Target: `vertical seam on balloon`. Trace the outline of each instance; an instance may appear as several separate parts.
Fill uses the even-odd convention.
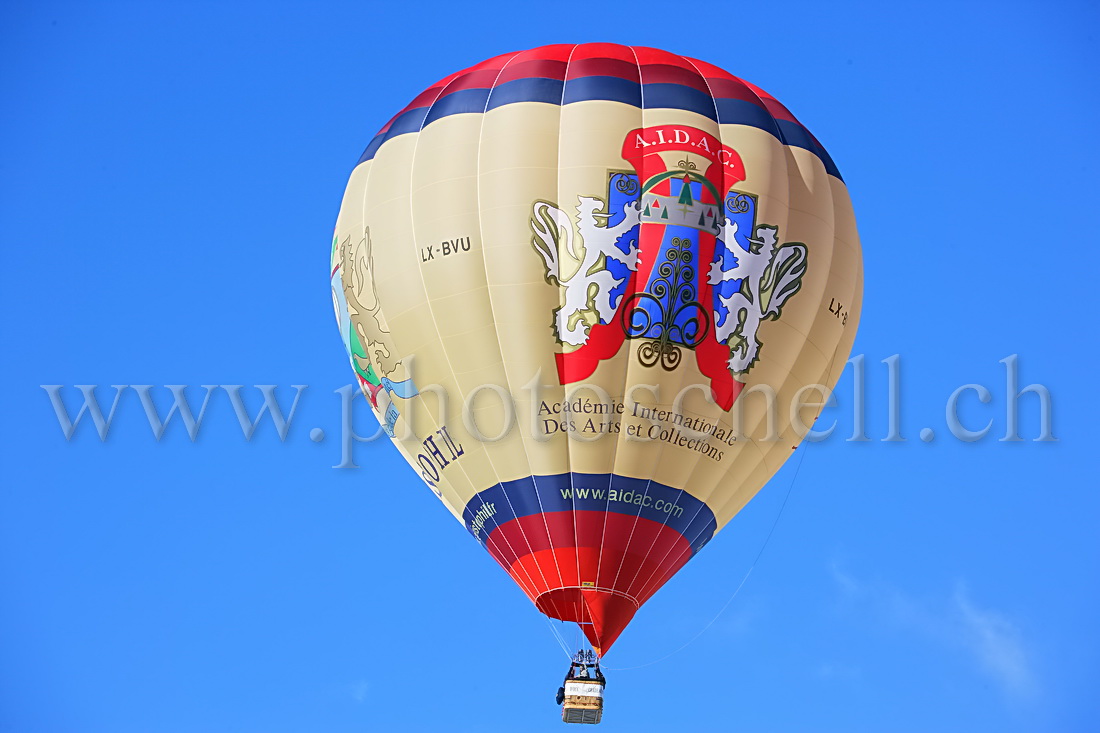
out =
[[[576,563],[577,583],[579,587],[583,580],[581,576],[580,557],[580,545],[577,527],[576,493],[573,466],[573,457],[571,432],[566,432],[565,438],[566,446],[567,465],[570,487],[570,498],[574,539],[574,552]],[[563,75],[562,94],[559,107],[558,142],[557,150],[559,162],[557,184],[558,198],[560,202],[561,180],[560,182],[562,139],[562,120],[564,116],[566,87],[569,77],[569,68],[572,58],[580,44],[574,44],[567,58]],[[578,609],[587,607],[583,595],[583,591],[577,590],[580,596]],[[559,269],[559,293],[563,295],[564,289],[561,283]],[[569,390],[563,388],[563,400]]]
[[[623,558],[621,559],[614,583],[616,589],[619,584],[619,580],[625,560],[626,552],[632,543],[636,528],[641,517],[641,512],[639,509],[639,513],[635,516],[635,520],[631,532],[624,549]],[[667,447],[663,442],[658,451],[658,457],[654,459],[654,465],[658,465]],[[652,475],[647,481],[644,496],[649,496],[649,493],[655,481]],[[635,574],[627,588],[631,588],[641,568],[639,563],[639,567],[635,570]],[[652,546],[652,544],[641,561],[643,562],[649,556]],[[695,465],[698,465],[701,457],[697,456]],[[667,526],[667,520],[670,516],[662,523],[662,526]],[[641,67],[639,63],[639,76],[641,76]],[[700,509],[696,512],[700,511],[703,503],[700,501]],[[681,495],[684,493],[684,489],[680,489]],[[645,110],[643,101],[643,115]],[[640,598],[640,594],[633,594]],[[652,253],[654,257],[658,253]],[[622,592],[626,593],[625,588]],[[644,128],[644,120],[643,125]]]
[[[699,501],[697,510],[690,521],[685,524],[685,529],[690,527],[698,518],[702,513],[704,507],[713,512],[709,504],[704,497],[698,496],[693,492],[688,492],[685,487],[693,482],[692,480],[698,468],[704,465],[700,456],[697,456],[691,471],[683,482],[684,488],[680,489],[679,497],[681,497],[686,493]],[[643,598],[647,596],[645,591],[659,576],[659,567],[664,564],[672,554],[673,548],[669,548],[662,557],[658,565],[651,571],[649,576],[642,585],[638,586],[636,592],[639,597]],[[692,65],[696,72],[703,81],[707,88],[715,108],[715,124],[718,131],[718,137],[721,142],[722,136],[721,124],[718,118],[718,112],[716,100],[713,94],[713,90],[706,78],[703,74],[690,58],[681,56],[681,59]],[[694,553],[691,552],[696,540],[702,538],[707,528],[703,527],[695,536],[694,540],[690,540],[685,537],[689,544],[688,549],[688,556],[686,561],[691,559]],[[629,587],[634,587],[638,580],[637,575],[631,582]],[[663,526],[667,527],[671,515],[662,522]],[[719,423],[725,415],[724,411],[716,419]],[[661,583],[666,582],[669,578],[664,578]],[[650,553],[648,551],[645,559],[648,559]],[[723,201],[718,201],[719,205],[722,205]],[[713,307],[708,303],[707,308]],[[723,199],[725,194],[727,192],[723,192]],[[720,476],[718,482],[722,481]],[[700,265],[705,264],[700,261]],[[716,236],[716,243],[718,239]],[[711,263],[704,263],[708,265]],[[682,555],[683,551],[679,554]]]
[[[583,579],[580,574],[579,535],[577,529],[575,474],[573,467],[572,442],[571,433],[567,433],[566,437],[569,466],[568,474],[570,482],[573,511],[575,542],[577,550],[578,583],[582,583]],[[600,542],[598,549],[596,574],[592,581],[599,590],[599,579],[603,556],[603,541],[606,530],[609,499],[605,503],[605,510],[603,514],[603,525]],[[589,622],[597,642],[595,645],[602,651],[603,644],[587,602],[584,596],[582,587],[578,589],[579,601],[579,609],[588,612]],[[574,46],[567,61],[562,92],[562,108],[564,111],[565,91],[565,86],[568,82],[568,66],[579,44]],[[613,482],[614,470],[614,457],[611,458],[608,482],[609,489]],[[559,164],[560,160],[561,128],[559,124]],[[560,164],[559,166],[559,201],[560,199]],[[563,398],[568,390],[563,391]],[[562,293],[564,297],[564,287]]]
[[[455,73],[447,83],[440,85],[439,90],[427,107],[421,120],[409,159],[409,186],[408,203],[410,231],[415,249],[415,219],[413,215],[413,203],[412,188],[415,171],[416,152],[424,129],[428,125],[428,120],[436,103],[445,96],[446,89],[463,76],[463,71],[470,71],[473,67],[468,67],[462,71]],[[432,322],[438,338],[440,334],[431,305],[428,290],[421,269],[417,266],[417,270],[425,296],[425,302],[432,317]],[[461,515],[464,509],[464,505],[457,491],[452,488],[452,492],[456,498],[454,509]],[[464,467],[459,465],[462,474],[472,488],[474,485]],[[439,477],[443,478],[442,470]],[[446,486],[450,487],[449,479]],[[438,423],[438,419],[432,421]]]
[[[749,84],[744,84],[745,88],[755,97],[760,101],[760,105],[771,121],[777,133],[776,138],[781,145],[784,151],[783,160],[785,174],[783,178],[787,185],[788,191],[786,198],[786,212],[790,211],[790,175],[789,164],[786,157],[789,149],[787,145],[783,140],[781,131],[771,112],[752,88]],[[747,436],[752,433],[744,430],[745,425],[739,425],[738,427],[756,452],[757,462],[750,467],[745,472],[745,476],[751,476],[758,466],[763,465],[768,469],[768,451],[760,447],[757,440],[748,440]],[[719,512],[712,506],[710,501],[714,496],[719,486],[722,482],[720,478],[705,496],[701,498],[711,510],[715,517],[715,535],[719,529],[717,523]],[[739,501],[741,496],[744,485],[740,485],[729,499],[722,504],[723,509],[727,505],[732,501]],[[749,500],[763,489],[771,478],[771,474],[761,485],[744,503],[747,504]],[[692,544],[702,538],[703,534],[703,529],[697,532]],[[789,223],[789,216],[787,216],[785,221],[780,225],[785,229]],[[777,440],[776,446],[785,442],[781,440]],[[782,384],[776,394],[782,391]],[[753,425],[753,432],[759,424]],[[767,419],[766,414],[760,419]],[[755,235],[755,231],[751,234]]]
[[[483,263],[485,262],[484,233],[481,219],[480,202],[480,143],[483,137],[484,125],[484,114],[487,112],[490,98],[498,80],[509,63],[523,52],[516,52],[502,65],[489,89],[482,113],[482,118],[479,133],[479,146],[477,160],[475,164],[475,186],[477,190],[479,231],[482,232],[482,241]],[[486,452],[486,458],[492,467],[502,494],[508,504],[521,535],[528,548],[528,556],[533,556],[535,552],[523,524],[514,507],[498,471]],[[550,588],[550,583],[543,572],[541,566],[538,562],[533,562],[541,577],[546,588]],[[490,306],[492,312],[492,300],[491,291],[488,285],[488,273],[486,269],[486,291]],[[520,567],[528,577],[534,586],[535,581],[524,565],[520,562]],[[509,381],[507,377],[507,372],[503,362],[503,354],[501,350],[501,366],[505,376],[505,382]],[[535,602],[542,592],[532,593],[532,602]],[[543,516],[543,519],[549,540],[550,534],[548,524]],[[501,536],[508,544],[510,549],[514,549],[502,532]],[[538,497],[533,475],[530,479]],[[494,329],[496,332],[496,324],[494,319]],[[517,552],[517,561],[521,559]],[[528,457],[528,467],[530,467],[530,461]],[[499,346],[499,331],[498,333],[498,348]],[[526,453],[526,446],[523,447]]]
[[[410,168],[410,180],[409,184],[410,188],[408,196],[409,204],[410,231],[412,234],[413,241],[415,244],[415,219],[413,215],[413,204],[412,187],[415,174],[416,151],[419,145],[421,135],[432,110],[439,99],[441,99],[446,88],[455,82],[453,80],[449,83],[440,88],[440,92],[433,100],[426,112],[411,153]],[[448,367],[451,371],[452,378],[454,373],[453,367],[446,349],[442,347],[441,336],[439,329],[430,300],[426,283],[423,272],[418,264],[416,271],[420,279],[421,284],[425,294],[425,299],[435,332],[436,338],[440,340],[441,348],[443,355]],[[478,487],[471,479],[464,466],[456,464],[474,491],[474,497],[478,492]],[[493,464],[486,454],[486,460]]]
[[[702,464],[702,454],[697,452],[691,471],[685,479],[677,497],[677,504],[685,493],[699,500],[699,505],[695,514],[685,526],[689,528],[702,511],[703,507],[707,506],[705,501],[686,491],[686,487],[690,482],[696,471]],[[712,89],[702,73],[690,58],[679,56],[682,60],[687,61],[695,70],[706,86],[715,110],[715,127],[718,132],[718,137],[721,141],[721,126],[718,120],[718,112]],[[634,576],[626,588],[633,588],[638,579],[639,574],[645,561],[649,559],[653,546],[652,544],[647,550]],[[638,588],[647,587],[656,575],[660,566],[658,564],[651,572],[644,585]],[[668,528],[668,522],[671,518],[670,512],[661,523],[662,528]],[[726,192],[722,191],[722,200],[716,202],[720,207],[724,206],[724,200]],[[671,552],[671,547],[661,559],[661,564],[666,560]],[[700,258],[699,266],[702,273],[704,265],[709,267],[710,263],[703,263]],[[706,308],[710,309],[712,304],[703,304]],[[642,597],[640,590],[637,597]],[[717,235],[714,242],[718,241]]]
[[[560,205],[561,122],[563,111],[565,86],[567,82],[568,72],[568,58],[567,56],[566,68],[563,73],[561,97],[558,104],[557,144],[555,155],[558,164],[555,166],[554,187],[556,202]],[[559,576],[559,589],[566,586],[565,580],[561,573],[560,565],[546,519],[540,491],[537,480],[533,474],[532,479],[535,485],[535,493],[544,521],[547,525],[547,531],[552,556]],[[567,474],[572,488],[572,476],[568,440],[568,433],[565,437],[566,443],[565,452]],[[558,284],[558,297],[559,309],[564,307],[564,288],[562,284],[559,269]],[[563,615],[567,615],[559,610],[555,604],[554,609]],[[575,45],[570,51],[570,58],[575,49]],[[566,389],[563,384],[563,402]],[[573,237],[571,229],[567,236]],[[571,497],[571,502],[575,500]]]
[[[829,224],[829,235],[826,240],[828,244],[824,251],[814,253],[815,260],[825,257],[825,261],[821,265],[825,270],[827,274],[823,282],[821,294],[813,300],[819,305],[814,309],[815,314],[804,334],[805,338],[794,359],[796,366],[808,347],[822,355],[826,360],[826,381],[831,380],[831,375],[835,365],[836,357],[843,339],[839,339],[833,349],[831,356],[816,343],[810,340],[810,336],[817,330],[818,324],[829,321],[834,316],[823,313],[820,307],[821,301],[832,281],[834,272],[833,265],[835,251],[836,227],[836,201],[832,191],[832,178],[824,166],[824,162],[818,157],[814,155],[814,161],[811,165],[820,166],[825,174],[826,194],[830,200],[828,208],[832,213],[832,220]],[[784,381],[784,386],[793,379],[797,385],[799,380],[795,377],[793,367],[788,375],[789,379]],[[792,210],[790,199],[791,176],[788,174],[788,211]],[[785,145],[785,152],[793,157],[792,149],[799,146]],[[787,461],[781,454],[781,459],[776,471]],[[809,261],[810,254],[809,250],[810,244],[806,242],[807,250],[807,261]],[[782,450],[782,440],[776,444],[776,449]],[[836,385],[825,384],[831,389]],[[765,465],[767,465],[767,455],[765,454]],[[800,446],[804,439],[799,439]],[[801,167],[798,168],[801,178]],[[800,333],[800,329],[793,329]],[[839,372],[837,377],[839,381]]]
[[[579,44],[574,44],[566,61],[566,67],[563,73],[563,78],[561,96],[558,106],[557,145],[556,154],[558,164],[555,169],[555,199],[560,207],[562,203],[560,174],[561,168],[562,133],[562,118],[564,114],[565,90],[568,79],[568,70],[569,62]],[[575,498],[572,464],[571,446],[569,434],[567,431],[564,436],[565,444],[566,474],[569,480],[571,492],[570,503],[572,508],[574,537],[576,538],[576,525]],[[558,285],[558,297],[559,309],[565,306],[565,287],[562,283],[559,270]],[[557,554],[551,541],[551,550],[556,566],[558,562]],[[568,587],[557,565],[561,580],[560,587]],[[563,383],[562,388],[562,397],[564,402],[568,389]],[[536,489],[536,496],[542,509],[541,495]],[[578,612],[583,604],[583,603],[578,603]],[[574,236],[571,229],[567,236]],[[576,539],[573,546],[576,553]],[[579,554],[578,556],[578,576],[579,574]]]
[[[783,393],[788,383],[800,381],[794,374],[794,369],[808,346],[819,352],[826,360],[827,375],[831,375],[835,360],[836,349],[831,357],[808,339],[809,334],[814,332],[816,324],[823,320],[820,307],[815,307],[814,314],[806,334],[800,329],[789,326],[792,330],[806,337],[794,358],[791,369],[777,391],[777,395]],[[770,472],[767,479],[742,504],[746,504],[762,490],[786,462],[790,454],[783,446],[787,443],[779,439],[771,450],[760,449],[756,441],[751,441],[752,445],[757,448],[760,458],[753,468],[762,465]],[[831,182],[829,184],[830,207],[833,211],[833,221],[830,227],[830,235],[826,247],[818,246],[820,251],[813,253],[815,260],[825,257],[827,258],[820,266],[825,268],[828,273],[832,274],[832,263],[835,246],[835,200],[832,196]],[[792,155],[791,145],[783,143],[785,174],[784,179],[788,185],[786,209],[788,213],[783,227],[789,231],[790,218],[789,213],[792,209],[792,196],[791,167],[787,157]],[[738,491],[714,510],[716,518],[725,511],[726,507],[741,500],[744,492]],[[774,470],[770,469],[774,454],[778,454],[780,459]],[[831,278],[828,274],[824,281],[822,292],[828,287]],[[824,168],[824,163],[815,156],[816,163]],[[825,170],[827,184],[830,178]],[[820,296],[816,296],[816,302],[820,302]],[[802,171],[796,167],[800,176]],[[808,249],[807,259],[811,256]],[[794,429],[790,424],[787,429]]]
[[[367,219],[367,215],[366,210],[370,179],[379,161],[380,156],[376,153],[375,157],[370,161],[371,165],[367,172],[367,174],[363,189],[363,194],[361,202],[361,221],[364,228],[364,236],[366,235]],[[390,438],[391,442],[410,466],[414,470],[411,459],[406,453],[406,449],[401,441],[395,438]],[[377,292],[376,290],[377,310],[379,315],[388,325],[388,321],[385,317],[383,305],[377,298]],[[458,493],[451,485],[449,480],[443,485],[457,499]],[[396,339],[390,331],[390,335],[389,342],[396,352]],[[374,365],[374,361],[371,354],[368,353],[368,362]],[[436,96],[437,100],[444,87],[441,86],[439,92]],[[381,364],[378,364],[379,374],[382,374]],[[375,275],[373,265],[372,266],[372,279]],[[445,506],[450,510],[448,503],[444,501]],[[413,163],[410,157],[410,168]],[[423,119],[421,125],[421,130],[423,127]],[[372,258],[373,256],[373,243],[372,245]],[[379,419],[380,426],[383,421]],[[440,491],[441,499],[442,501],[442,491]],[[410,212],[411,210],[411,198],[410,200]],[[362,385],[359,391],[363,391]],[[342,272],[341,278],[344,276]],[[378,153],[382,152],[379,149]],[[353,329],[355,324],[352,324]]]
[[[536,501],[540,507],[539,515],[543,522],[550,550],[551,556],[554,560],[555,570],[558,576],[558,582],[557,587],[564,586],[564,580],[562,576],[559,562],[554,547],[553,538],[546,515],[545,509],[541,500],[541,495],[537,479],[531,469],[529,453],[528,456],[528,469],[532,487]],[[547,590],[539,594],[532,600],[536,605],[536,610],[538,610],[537,599],[547,592],[554,589],[553,584],[548,581],[543,571],[541,563],[534,559],[535,550],[526,535],[520,522],[519,527],[531,551],[530,554],[533,563],[543,577],[545,585]],[[506,490],[502,491],[511,508],[512,504]],[[511,57],[505,65],[513,60],[518,53]],[[490,90],[490,96],[496,84],[495,79],[493,86]],[[502,65],[501,72],[497,76],[498,80],[504,68]],[[524,443],[524,452],[528,451]],[[488,97],[486,103],[486,110],[488,106]],[[480,188],[478,195],[480,201]],[[507,373],[505,369],[505,375],[507,380]],[[480,208],[479,210],[479,222],[480,220]],[[480,155],[478,164],[480,166]],[[502,357],[502,365],[503,363],[503,355]],[[513,514],[515,514],[514,507]]]
[[[523,52],[518,52],[510,57],[499,69],[486,97],[485,106],[482,113],[482,119],[479,134],[479,140],[477,161],[475,165],[475,185],[478,204],[478,220],[479,230],[482,234],[482,249],[483,267],[486,260],[485,240],[480,205],[481,197],[480,193],[481,157],[481,143],[484,132],[484,116],[488,109],[489,103],[497,83],[507,65]],[[517,525],[524,540],[528,544],[529,555],[533,556],[535,551],[518,517],[507,491],[502,481],[499,473],[493,464],[494,472],[502,489],[502,493],[508,503],[513,515],[517,517]],[[498,349],[500,353],[502,370],[511,395],[511,383],[508,377],[507,369],[504,365],[503,350],[499,348],[499,331],[496,326],[495,316],[493,325],[498,337]],[[491,290],[489,286],[488,270],[485,266],[486,282],[486,290],[491,312],[493,310],[493,302]],[[531,484],[533,488],[541,510],[542,505],[535,479],[532,473],[531,478]],[[553,547],[549,526],[545,516],[545,512],[541,512],[548,539]],[[530,456],[521,436],[520,440],[525,454],[528,458],[527,462],[529,474],[531,465]],[[534,562],[540,573],[547,588],[550,589],[550,584],[547,580],[539,564]],[[535,602],[540,593],[534,595],[531,601]],[[560,567],[558,571],[560,581]]]
[[[640,518],[642,508],[640,505],[634,519],[630,533],[623,548],[615,576],[612,582],[612,589],[617,588],[619,578]],[[641,122],[641,129],[645,129],[645,85],[640,61],[633,46],[628,46],[635,59],[635,63],[638,69]],[[628,362],[624,384],[631,384],[630,376],[632,363],[630,359],[630,354],[633,349],[630,339],[624,339],[624,346],[627,350],[627,356]],[[645,254],[642,249],[642,232],[640,223],[639,228],[639,259]],[[647,496],[653,481],[652,474],[647,481],[644,495]],[[659,462],[660,458],[663,454],[664,446],[662,446],[658,454],[654,459],[654,465]],[[643,170],[638,170],[639,186],[643,185]],[[644,285],[636,281],[636,291]],[[640,165],[644,170],[644,163]]]
[[[777,138],[783,149],[784,153],[783,158],[785,174],[783,178],[787,185],[788,191],[786,198],[786,211],[789,212],[791,200],[789,163],[787,161],[788,147],[781,137],[781,132],[770,111],[763,103],[762,99],[755,92],[751,87],[745,84],[745,88],[749,90],[761,103],[761,107],[772,121],[779,135]],[[750,432],[745,430],[745,425],[739,425],[738,427],[750,445],[756,450],[757,462],[750,467],[745,472],[745,476],[751,476],[758,466],[763,465],[768,469],[768,451],[760,447],[757,441],[748,439]],[[722,476],[715,484],[702,500],[711,510],[715,517],[715,535],[720,530],[717,523],[720,512],[718,508],[711,506],[710,502],[722,481]],[[730,498],[721,504],[721,509],[727,506],[732,502],[740,500],[745,485],[740,485]],[[744,503],[745,505],[754,496],[765,487],[775,473],[773,472],[768,477]],[[692,546],[697,541],[703,537],[704,530],[699,530],[691,542]],[[789,215],[783,223],[784,228],[789,224]],[[777,440],[776,445],[784,443],[784,440]],[[783,391],[781,385],[779,390],[777,390],[777,395]],[[753,426],[753,433],[759,423]],[[776,470],[783,465],[781,462]],[[762,419],[767,419],[766,413]]]
[[[596,590],[600,590],[599,579],[601,575],[604,555],[604,539],[606,535],[608,511],[610,506],[610,491],[614,483],[615,474],[614,470],[615,458],[617,451],[613,450],[607,462],[608,467],[607,476],[607,496],[602,514],[603,518],[597,556],[597,564],[595,574],[592,581]],[[593,620],[589,613],[593,634],[598,642],[594,645],[602,650],[603,642],[600,635],[597,631]],[[571,486],[573,485],[574,473],[571,465],[570,476]],[[605,204],[608,208],[608,214],[611,214],[610,197]],[[587,609],[588,605],[586,600],[582,597],[581,603]],[[624,302],[626,294],[620,299],[620,303]],[[577,495],[574,491],[574,508]],[[578,556],[578,570],[580,565]],[[606,367],[606,361],[602,364]]]
[[[607,490],[600,537],[596,571],[594,581],[599,589],[604,556],[604,547],[610,507],[610,497],[616,474],[616,466],[618,457],[619,439],[615,438],[613,444],[612,451],[608,463],[609,469],[607,475]],[[627,48],[635,58],[636,66],[639,70],[638,77],[639,94],[641,95],[641,80],[640,65],[635,54],[630,46],[619,46],[619,48]],[[626,303],[631,294],[625,288],[623,293],[620,297],[616,311]],[[621,381],[625,388],[627,381],[626,376],[629,369],[629,357],[624,363]],[[642,114],[644,105],[638,105],[639,125],[645,124]],[[626,283],[628,287],[632,281],[632,273],[626,276]],[[624,346],[629,353],[629,341],[624,339]],[[609,215],[611,214],[609,193],[607,205]],[[641,230],[641,225],[639,221],[638,227],[639,237]],[[603,362],[606,371],[607,362]],[[634,279],[635,290],[637,284]]]
[[[829,224],[828,236],[823,239],[827,246],[821,247],[822,251],[813,253],[815,261],[825,258],[819,266],[827,273],[822,282],[821,295],[814,294],[813,301],[819,305],[824,293],[828,288],[832,278],[832,264],[835,247],[835,203],[833,199],[830,178],[822,160],[813,155],[813,166],[820,166],[825,175],[826,191],[829,200],[827,209],[832,212],[832,220]],[[830,374],[835,356],[831,357],[810,339],[819,323],[827,320],[819,307],[815,307],[813,316],[804,332],[800,329],[789,326],[804,337],[792,363],[792,367],[778,392],[783,393],[788,383],[798,384],[801,380],[795,376],[795,369],[809,347],[816,351],[826,359],[825,368]],[[786,230],[789,234],[791,211],[802,211],[793,206],[791,167],[792,160],[800,179],[804,180],[801,167],[794,158],[793,148],[797,147],[784,142],[784,160],[787,174],[785,178],[788,186]],[[776,442],[772,449],[764,452],[764,466],[770,470],[769,454],[779,454],[779,461],[768,480],[784,465],[789,457],[788,451],[784,448],[785,442],[781,440]],[[809,243],[804,243],[807,247],[807,267],[811,256]],[[791,423],[788,427],[792,438],[797,437],[793,430],[794,426]],[[800,438],[792,450],[803,442]]]

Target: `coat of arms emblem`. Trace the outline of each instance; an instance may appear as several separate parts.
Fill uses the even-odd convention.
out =
[[[756,333],[762,320],[779,318],[784,303],[799,291],[807,263],[807,247],[801,243],[779,243],[777,227],[757,223],[757,198],[734,188],[746,178],[741,156],[709,133],[684,125],[665,125],[630,131],[624,141],[622,157],[633,165],[633,171],[609,171],[606,197],[579,195],[575,219],[552,202],[535,201],[531,218],[532,244],[543,261],[547,281],[563,290],[563,304],[554,311],[553,330],[563,349],[556,357],[561,384],[583,381],[593,373],[601,361],[616,354],[627,340],[642,340],[637,357],[644,366],[674,370],[691,351],[702,374],[708,378],[716,404],[729,411],[743,384],[734,378],[752,368],[763,346]]]

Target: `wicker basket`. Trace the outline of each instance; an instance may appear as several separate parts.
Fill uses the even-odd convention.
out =
[[[597,724],[602,719],[603,701],[603,685],[593,680],[571,680],[566,682],[564,699],[562,711],[562,721],[568,723]]]

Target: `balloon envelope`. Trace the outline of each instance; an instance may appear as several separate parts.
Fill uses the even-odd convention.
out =
[[[419,94],[375,135],[350,176],[333,238],[331,278],[337,320],[357,377],[380,422],[414,470],[543,613],[580,624],[594,646],[605,653],[640,607],[741,509],[794,451],[843,368],[855,334],[863,288],[860,248],[847,191],[828,153],[788,110],[766,92],[707,63],[654,49],[602,44],[548,46],[497,57],[449,76]]]

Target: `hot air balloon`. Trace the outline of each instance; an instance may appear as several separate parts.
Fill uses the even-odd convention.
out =
[[[598,654],[606,654],[640,607],[723,528],[770,479],[805,435],[848,359],[860,312],[863,263],[849,196],[835,164],[815,137],[773,96],[711,64],[656,49],[595,43],[549,46],[498,56],[444,78],[415,97],[370,142],[351,173],[336,225],[331,258],[331,283],[339,326],[357,378],[380,423],[414,471],[545,616],[579,624]]]

